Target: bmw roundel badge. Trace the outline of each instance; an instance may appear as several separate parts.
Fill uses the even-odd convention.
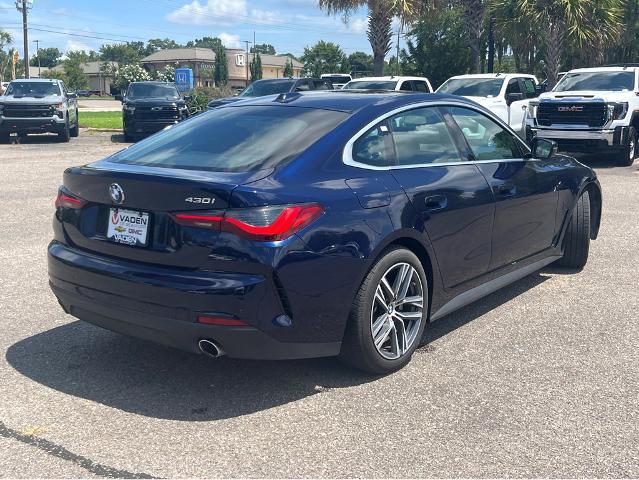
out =
[[[109,190],[110,196],[112,200],[115,204],[123,204],[125,199],[125,195],[123,190],[121,186],[116,183],[110,184]]]

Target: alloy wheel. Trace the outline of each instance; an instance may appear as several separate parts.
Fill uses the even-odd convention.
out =
[[[371,331],[374,344],[379,354],[386,359],[394,360],[403,356],[414,344],[422,323],[425,291],[419,274],[414,267],[407,263],[403,262],[394,265],[385,272],[376,288],[375,295],[371,309]]]

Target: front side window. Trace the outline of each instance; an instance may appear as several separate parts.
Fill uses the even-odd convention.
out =
[[[516,93],[522,93],[519,81],[517,78],[512,78],[508,83],[507,89],[506,91],[506,95]]]
[[[443,117],[437,108],[431,107],[412,110],[401,113],[391,118],[390,123],[396,154],[396,165],[411,165],[453,163],[460,161],[459,152]]]
[[[110,157],[110,162],[158,167],[223,172],[245,172],[280,166],[296,157],[348,117],[347,113],[328,110],[273,105],[269,106],[233,106],[211,110],[169,128]]]
[[[537,97],[536,85],[535,85],[534,81],[530,78],[525,78],[524,77],[523,82],[526,98],[533,98]]]
[[[601,91],[616,91],[633,90],[635,83],[635,73],[632,71],[601,71],[599,72],[587,72],[567,73],[555,87],[553,91],[559,92],[588,90]]]
[[[449,107],[448,111],[461,130],[476,160],[497,160],[521,158],[522,154],[516,140],[512,134],[488,117],[476,111],[460,107]]]
[[[421,92],[429,92],[428,86],[427,86],[426,82],[422,81],[413,81],[413,86],[416,91]]]

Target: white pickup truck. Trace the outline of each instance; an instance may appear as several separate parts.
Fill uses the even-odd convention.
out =
[[[619,165],[629,166],[633,164],[638,154],[637,147],[639,124],[639,65],[638,64],[570,70],[551,91],[541,95],[537,101],[531,102],[527,118],[527,140],[530,141],[534,138],[544,138],[556,141],[561,151],[589,153],[600,152],[614,154]]]
[[[537,78],[533,75],[523,74],[476,74],[472,75],[463,75],[451,77],[438,88],[436,92],[462,96],[470,99],[484,106],[508,124],[520,137],[525,138],[525,118],[530,100],[538,97],[540,91]]]

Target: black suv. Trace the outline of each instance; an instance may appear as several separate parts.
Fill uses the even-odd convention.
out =
[[[333,85],[329,79],[311,78],[278,78],[276,79],[266,79],[258,80],[252,83],[237,96],[213,100],[208,103],[208,108],[212,109],[230,103],[251,98],[284,93],[319,90],[334,90]]]
[[[126,141],[131,141],[137,136],[156,132],[187,118],[189,114],[186,103],[187,97],[182,97],[174,84],[154,81],[147,81],[143,82],[131,82],[124,96],[116,95],[115,98],[123,102],[123,128]]]

